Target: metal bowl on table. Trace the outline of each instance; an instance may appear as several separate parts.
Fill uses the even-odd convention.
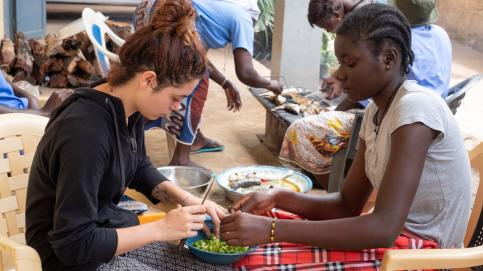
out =
[[[229,177],[233,174],[237,173],[237,174],[249,172],[261,172],[275,176],[280,176],[289,171],[289,169],[279,167],[256,165],[254,166],[243,166],[231,168],[224,171],[217,175],[216,180],[219,186],[222,187],[225,192],[226,197],[231,200],[234,201],[238,200],[243,194],[251,192],[249,191],[241,192],[238,190],[234,190],[230,187],[230,183]],[[298,192],[306,193],[312,189],[312,182],[309,177],[301,173],[297,172],[293,172],[293,175],[289,176],[283,179],[293,184],[297,188]]]
[[[200,168],[180,166],[168,166],[166,167],[161,167],[157,168],[159,172],[175,184],[186,191],[196,196],[200,197],[205,191],[209,184],[213,179],[212,175],[206,171]]]

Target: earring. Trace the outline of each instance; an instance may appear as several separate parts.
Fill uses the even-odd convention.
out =
[[[391,67],[388,65],[386,65],[386,68],[389,69]]]

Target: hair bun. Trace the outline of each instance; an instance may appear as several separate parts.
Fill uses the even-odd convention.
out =
[[[187,45],[191,44],[196,37],[197,40],[198,36],[194,22],[196,18],[196,12],[191,2],[187,0],[166,0],[164,4],[155,11],[151,21],[151,26],[155,34],[167,34],[176,35],[182,38],[183,42]]]

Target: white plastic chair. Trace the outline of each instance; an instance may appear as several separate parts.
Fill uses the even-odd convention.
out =
[[[61,41],[65,39],[81,32],[85,30],[83,20],[84,19],[80,18],[62,27],[58,30],[58,41]],[[96,12],[97,16],[104,22],[105,21],[110,17],[106,16],[100,12]]]
[[[49,118],[31,114],[17,113],[0,115],[0,230],[0,252],[11,255],[11,257],[5,257],[4,262],[5,266],[2,267],[2,253],[0,253],[0,270],[13,268],[11,267],[8,260],[13,258],[13,263],[15,270],[42,271],[40,258],[36,250],[25,244],[25,218],[26,196],[29,172],[37,146],[44,131]]]
[[[103,77],[107,77],[108,71],[110,64],[108,60],[119,61],[119,56],[107,50],[106,47],[105,35],[107,34],[112,41],[121,47],[125,41],[116,35],[104,22],[96,12],[89,8],[85,8],[82,13],[82,18],[84,25],[84,30],[86,31],[87,35],[95,48],[95,53],[98,60],[99,67],[102,72]]]

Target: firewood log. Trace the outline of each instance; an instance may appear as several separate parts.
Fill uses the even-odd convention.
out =
[[[66,87],[69,82],[68,83],[67,77],[63,75],[60,73],[53,73],[49,75],[50,78],[49,87],[55,88],[59,88]]]
[[[34,55],[34,70],[37,70],[40,75],[44,76],[49,72],[51,71],[51,66],[56,60],[56,58],[52,57],[48,57],[44,54]],[[61,60],[60,60],[61,62],[63,61]]]
[[[86,60],[92,63],[93,60],[96,59],[94,48],[90,40],[85,32],[82,32],[75,35],[75,38],[82,41],[80,48]]]
[[[45,75],[41,75],[38,68],[35,67],[35,64],[31,75],[34,80],[35,78],[36,84],[41,85],[44,83]]]
[[[63,60],[60,58],[53,58],[55,59],[53,63],[50,66],[49,72],[58,72],[62,71],[64,64],[63,65]]]
[[[15,72],[12,82],[15,82],[24,81],[24,80],[33,85],[36,85],[37,83],[35,79],[29,74],[26,73],[22,68],[18,68]]]
[[[77,62],[81,60],[81,58],[76,56],[72,56],[63,59],[63,67],[62,74],[66,75],[71,74],[76,70]]]
[[[82,45],[82,41],[77,39],[74,37],[70,37],[65,39],[62,41],[62,46],[66,51],[69,50],[76,50],[80,49],[81,45]]]
[[[14,75],[13,81],[11,82],[16,82],[25,80],[26,76],[26,72],[22,69],[21,68],[17,69]]]
[[[130,24],[119,22],[108,20],[106,20],[106,23],[115,34],[121,38],[121,39],[126,40],[132,35],[132,29],[130,25]],[[110,40],[106,40],[106,47],[112,52],[117,54],[120,48],[121,47],[112,41],[113,40],[108,39]]]
[[[54,56],[62,53],[66,51],[62,48],[62,47],[57,41],[57,35],[53,33],[49,33],[46,37],[45,35],[45,41],[47,45],[46,50],[46,55],[49,56]]]
[[[80,51],[80,48],[82,44],[82,41],[78,40],[73,37],[69,37],[71,38],[67,38],[62,41],[62,47],[64,48],[65,52],[61,53],[61,55],[67,57],[71,56],[75,56],[79,55]]]
[[[26,76],[28,76],[32,73],[33,65],[33,57],[28,40],[22,32],[18,32],[16,35],[16,39],[17,41],[14,46],[17,57],[17,61],[15,65],[15,67],[23,69],[26,73]]]
[[[67,78],[70,84],[74,87],[84,87],[88,86],[93,83],[94,83],[94,80],[85,79],[75,74],[69,74],[68,73]]]
[[[30,39],[29,42],[30,47],[32,52],[32,54],[35,58],[36,55],[41,55],[45,54],[45,46],[37,39]]]
[[[77,67],[83,71],[87,73],[92,74],[96,73],[96,69],[94,67],[89,61],[82,59],[77,62]]]
[[[1,48],[3,63],[7,65],[8,67],[8,72],[7,70],[8,73],[12,67],[13,69],[16,60],[16,56],[14,48],[14,45],[10,39],[3,39],[2,42],[2,48]]]
[[[102,77],[98,75],[95,73],[89,73],[79,68],[73,73],[76,75],[82,78],[87,80],[94,81],[94,82],[100,80]],[[79,66],[79,63],[78,64]]]

